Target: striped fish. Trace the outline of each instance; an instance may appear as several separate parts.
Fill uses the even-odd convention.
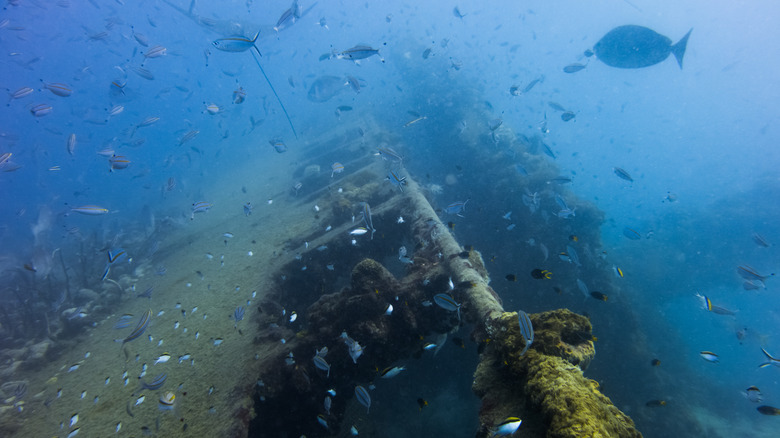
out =
[[[616,175],[620,178],[630,182],[634,181],[630,174],[626,171],[623,169],[619,167],[614,167],[613,170]]]
[[[125,169],[129,166],[131,162],[126,156],[118,155],[113,155],[109,160],[110,167],[110,171],[116,170]]]
[[[344,59],[356,62],[362,59],[365,59],[371,56],[376,55],[379,57],[381,62],[384,63],[385,59],[379,54],[379,50],[365,45],[357,45],[353,47],[336,54],[336,58],[340,59]]]
[[[114,264],[125,256],[127,255],[127,254],[125,250],[120,248],[121,249],[110,250],[107,252],[107,256],[109,264]]]
[[[378,154],[384,159],[390,161],[402,162],[403,157],[390,147],[378,147]]]
[[[318,354],[314,355],[313,360],[315,367],[319,369],[327,372],[326,378],[327,377],[329,377],[329,374],[331,366],[327,362],[323,357]]]
[[[332,165],[332,173],[331,177],[338,173],[342,173],[344,170],[344,166],[342,163],[338,162],[334,162]]]
[[[67,150],[70,155],[73,156],[75,152],[76,142],[76,135],[77,134],[73,133],[69,136],[67,143]]]
[[[214,204],[207,202],[203,201],[199,201],[192,204],[191,219],[191,220],[195,218],[194,217],[195,213],[202,213],[207,211],[214,206],[212,205]]]
[[[138,338],[143,334],[147,327],[149,323],[152,311],[151,309],[148,309],[142,316],[134,330],[124,339],[122,341],[122,345]]]
[[[372,220],[370,207],[367,202],[363,202],[363,211],[362,209],[363,220],[365,223],[367,229],[371,230],[371,240],[373,240],[373,236],[376,230],[374,229]]]
[[[165,382],[167,378],[167,374],[164,373],[157,376],[149,383],[141,381],[141,386],[136,392],[144,389],[153,390],[157,390],[161,388]]]
[[[110,211],[107,209],[99,206],[93,205],[85,205],[78,207],[71,207],[71,211],[82,214],[87,215],[100,215],[108,213]]]
[[[124,314],[119,318],[118,322],[114,325],[113,329],[121,329],[126,328],[130,326],[130,322],[132,318],[133,314]]]
[[[144,53],[144,57],[147,58],[155,58],[163,56],[167,54],[167,48],[164,48],[166,47],[160,45],[156,45]]]
[[[30,108],[30,112],[36,117],[40,117],[48,114],[52,112],[53,111],[53,107],[47,104],[38,104]]]
[[[737,273],[744,279],[750,281],[757,281],[762,283],[766,280],[768,276],[761,275],[753,268],[747,265],[742,265],[737,268]],[[774,273],[769,275],[774,276]]]
[[[398,187],[401,192],[403,193],[403,187],[406,183],[406,177],[399,177],[399,176],[396,172],[391,170],[386,178],[388,180],[394,185]]]
[[[236,53],[239,52],[243,52],[248,50],[255,46],[256,41],[259,35],[259,30],[252,39],[250,39],[244,36],[235,36],[220,38],[212,42],[212,45],[217,49],[223,51]]]
[[[239,321],[243,320],[245,312],[245,309],[240,306],[235,309],[233,317],[234,317],[235,322],[234,324],[234,328],[236,328]]]
[[[441,293],[434,296],[434,302],[440,307],[445,309],[449,311],[453,311],[457,312],[457,315],[460,322],[460,312],[461,304],[457,303],[451,295],[445,293]]]
[[[29,87],[23,87],[10,94],[10,99],[12,100],[21,98],[29,95],[33,93],[33,89]]]
[[[525,340],[525,345],[520,355],[523,356],[532,343],[534,338],[534,333],[532,323],[527,313],[521,310],[518,310],[518,314],[519,324],[521,334]]]
[[[50,91],[54,94],[61,97],[67,97],[71,95],[73,91],[68,85],[61,83],[48,83],[44,82],[44,87]]]
[[[358,402],[367,408],[367,415],[370,408],[371,402],[371,398],[366,388],[359,385],[355,387],[355,395]]]
[[[455,202],[447,206],[444,211],[448,214],[454,214],[458,216],[462,217],[461,212],[465,211],[465,206],[469,200],[468,198],[466,201],[461,201]]]

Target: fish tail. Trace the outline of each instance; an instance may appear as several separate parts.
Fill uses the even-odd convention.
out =
[[[681,70],[683,67],[683,57],[685,53],[689,37],[692,31],[692,27],[686,35],[682,38],[675,44],[670,48],[675,57],[677,61]]]
[[[297,133],[294,127],[287,111],[281,100],[261,65],[259,59],[255,58],[256,62],[268,84],[280,105],[288,121],[296,139],[298,138]],[[255,46],[252,46],[260,57],[261,55],[259,49]]]
[[[772,356],[762,347],[761,349],[764,354],[769,358],[770,362],[769,362],[765,364],[761,365],[761,367],[768,365],[770,365],[772,361],[780,362],[780,359],[775,358]]]

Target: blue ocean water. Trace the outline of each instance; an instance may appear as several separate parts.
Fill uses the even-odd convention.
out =
[[[775,75],[778,6],[767,3],[608,1],[599,4],[527,2],[301,2],[300,18],[276,32],[273,28],[290,1],[51,1],[8,1],[0,13],[0,87],[8,90],[7,105],[0,106],[0,153],[11,153],[0,174],[3,193],[0,264],[6,277],[1,299],[13,308],[22,275],[44,282],[58,261],[56,249],[98,253],[132,245],[139,259],[152,248],[133,244],[131,236],[153,232],[162,222],[189,224],[192,204],[201,201],[242,214],[242,201],[228,207],[222,201],[250,191],[255,208],[276,194],[253,185],[252,173],[292,182],[293,157],[305,156],[321,134],[364,117],[377,119],[401,141],[408,174],[430,189],[438,208],[469,199],[463,218],[451,216],[457,239],[481,251],[506,308],[537,312],[564,306],[592,317],[598,355],[586,372],[647,437],[679,432],[693,436],[772,436],[776,418],[761,415],[742,393],[753,384],[762,390],[764,405],[780,406],[777,367],[758,368],[766,360],[761,347],[779,358],[777,280],[770,277],[759,290],[745,290],[736,269],[747,264],[766,276],[777,271],[780,236],[777,108],[780,91]],[[559,241],[544,240],[531,226],[501,218],[510,211],[519,217],[525,186],[508,187],[494,178],[499,169],[477,166],[482,161],[508,167],[529,162],[506,148],[513,133],[546,143],[556,158],[535,152],[533,163],[545,163],[572,182],[528,188],[541,193],[548,226],[560,226]],[[677,41],[692,27],[682,70],[672,58],[643,69],[616,69],[582,53],[615,26],[639,24]],[[547,244],[554,276],[575,279],[569,265],[556,260],[572,234],[597,236],[599,241],[578,243],[585,270],[618,265],[625,274],[606,303],[583,297],[572,280],[558,294],[529,280],[528,271],[545,265],[519,266],[512,259]],[[603,211],[603,218],[559,220],[552,193],[560,192]],[[259,30],[257,59],[251,50],[234,53],[217,50],[212,42],[233,35],[252,37]],[[495,142],[477,150],[457,144],[459,133],[491,136],[487,120],[502,119]],[[381,51],[357,63],[330,56],[362,43]],[[719,315],[701,308],[697,292],[737,314]],[[94,205],[109,210],[102,216],[80,215],[71,208]],[[328,76],[323,99],[310,98],[313,84]],[[704,349],[719,354],[720,363],[708,363],[698,355]],[[270,142],[281,138],[292,151],[279,155]],[[127,168],[110,164],[112,154],[131,160]],[[565,122],[551,102],[576,114]],[[88,276],[101,276],[105,265],[89,265]],[[572,62],[587,66],[574,74],[562,72]],[[537,81],[528,91],[515,95],[509,89]],[[22,340],[6,329],[7,349]],[[55,307],[59,293],[36,298]],[[625,238],[626,226],[640,233],[639,241]],[[617,177],[614,167],[625,169],[634,182]],[[278,95],[277,99],[257,66],[259,61]],[[524,280],[516,285],[502,278],[511,272]],[[664,408],[648,408],[646,401],[666,400]],[[36,105],[51,106],[49,114],[35,115]],[[235,104],[235,90],[246,91],[245,101]],[[770,247],[757,245],[753,233],[761,234]],[[12,95],[26,86],[33,90],[18,99]],[[158,57],[149,51],[159,45],[166,51]],[[347,85],[352,77],[360,86],[359,92]],[[469,380],[468,369],[453,374]],[[66,97],[51,92],[64,86]]]

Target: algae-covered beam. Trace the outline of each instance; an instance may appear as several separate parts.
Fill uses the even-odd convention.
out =
[[[481,256],[475,251],[469,251],[468,258],[457,257],[463,250],[445,226],[422,193],[417,183],[407,176],[408,197],[411,202],[411,209],[414,213],[413,224],[415,236],[421,240],[435,239],[444,260],[455,284],[471,284],[468,294],[462,294],[463,313],[468,321],[480,325],[487,321],[497,317],[503,312],[503,308],[497,295],[488,284],[489,278],[481,260]]]

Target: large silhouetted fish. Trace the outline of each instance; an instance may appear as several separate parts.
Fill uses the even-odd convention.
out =
[[[598,59],[610,66],[620,68],[641,68],[651,66],[664,61],[670,53],[674,55],[681,69],[683,65],[683,58],[688,40],[692,29],[674,45],[671,39],[648,28],[635,25],[625,25],[614,28],[598,41],[593,48],[593,52],[587,51],[585,55],[595,54]]]

